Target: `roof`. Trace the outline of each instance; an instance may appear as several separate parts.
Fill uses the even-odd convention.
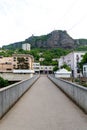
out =
[[[70,71],[69,71],[63,68],[63,69],[58,70],[54,73],[58,74],[62,73],[63,74],[67,73],[70,74],[72,72]]]

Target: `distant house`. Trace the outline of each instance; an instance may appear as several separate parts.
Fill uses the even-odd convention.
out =
[[[71,76],[71,71],[69,71],[63,68],[64,69],[61,69],[55,72],[55,77],[58,78],[70,78]]]
[[[37,73],[45,74],[49,74],[50,72],[50,74],[54,72],[53,71],[54,66],[53,66],[40,65],[40,63],[39,63],[33,63],[34,72]]]
[[[54,58],[54,59],[51,60],[53,61],[58,61],[58,58]]]
[[[26,44],[22,44],[22,49],[25,50],[29,50],[30,52],[30,47],[32,46],[28,43],[24,43]]]
[[[39,58],[39,61],[44,61],[46,59],[44,58]]]
[[[51,66],[41,65],[40,68],[40,73],[45,74],[52,74],[53,72],[53,70],[54,66],[49,65]]]

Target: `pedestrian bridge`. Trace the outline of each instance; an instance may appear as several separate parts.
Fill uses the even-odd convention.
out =
[[[40,77],[32,86],[18,101],[10,110],[10,111],[6,113],[4,117],[0,120],[0,130],[87,130],[87,114],[86,114],[69,98],[53,83],[50,81],[46,75],[42,75],[44,76],[40,76]]]

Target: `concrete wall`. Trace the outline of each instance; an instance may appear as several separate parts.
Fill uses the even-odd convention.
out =
[[[84,87],[70,82],[60,79],[58,79],[53,76],[50,75],[48,76],[50,79],[51,80],[62,90],[74,101],[75,101],[78,106],[80,106],[87,114],[87,88]]]
[[[4,73],[0,73],[0,76],[5,79],[7,79],[9,81],[19,81],[33,77],[33,74],[20,74],[8,72]]]
[[[31,86],[39,77],[39,75],[37,75],[35,76],[30,79],[25,80],[18,83],[16,83],[14,84],[1,89],[0,90],[0,118],[12,107],[23,94],[28,90]]]

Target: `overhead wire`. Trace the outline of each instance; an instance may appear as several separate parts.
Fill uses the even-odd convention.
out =
[[[80,18],[77,22],[70,27],[67,31],[71,31],[72,30],[79,25],[84,21],[87,15],[87,12],[85,15]]]
[[[77,4],[78,0],[74,0],[68,7],[63,16],[62,15],[63,18],[68,16],[68,14],[70,14],[76,4]]]
[[[79,1],[80,0],[74,0],[68,7],[61,19],[61,20],[65,22],[62,23],[63,25],[64,27],[65,25],[64,29],[65,27],[66,29],[65,20],[66,21],[68,15],[68,18],[70,14],[71,16],[71,12],[72,12],[74,8],[77,4]],[[80,20],[78,20],[73,24],[69,27],[70,28],[65,30],[70,31],[71,31],[79,25],[86,19],[87,13],[86,11],[86,13],[82,15],[79,19]]]

